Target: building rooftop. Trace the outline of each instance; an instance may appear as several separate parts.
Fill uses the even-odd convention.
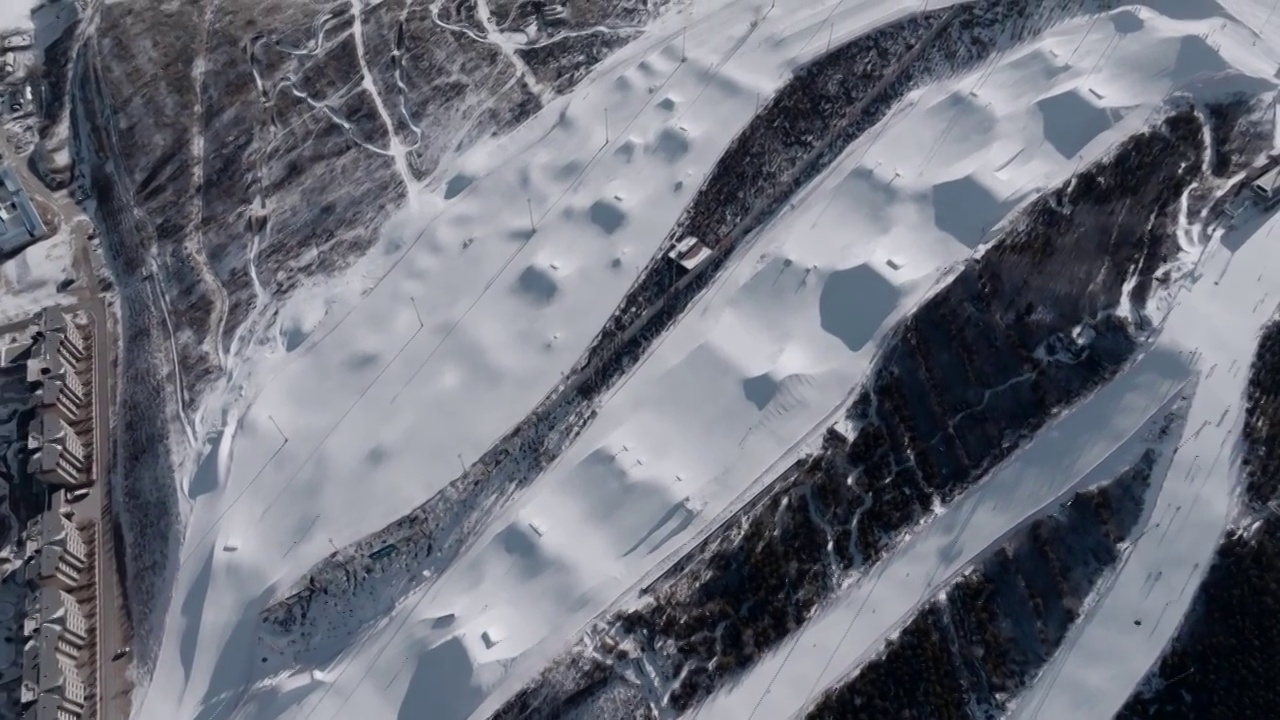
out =
[[[24,622],[24,634],[28,636],[35,634],[38,629],[46,623],[58,620],[66,614],[68,609],[68,603],[74,603],[74,599],[58,588],[51,586],[42,586],[28,596],[27,613]]]
[[[36,546],[34,552],[35,556],[28,568],[27,581],[36,582],[41,578],[54,575],[59,566],[63,550],[55,545]]]
[[[46,229],[35,207],[12,166],[0,167],[0,252],[15,253],[46,235]]]
[[[65,365],[56,349],[60,339],[54,334],[38,336],[31,345],[32,352],[27,364],[28,381],[33,382],[49,376],[65,373]]]
[[[32,520],[28,526],[27,534],[28,540],[28,555],[32,555],[43,548],[79,547],[80,540],[75,527],[70,520],[61,512],[49,510]]]
[[[0,40],[0,47],[8,50],[26,48],[32,46],[34,39],[34,33],[29,30],[18,30],[20,31],[6,33]]]
[[[42,481],[60,485],[82,485],[91,482],[87,465],[86,448],[81,440],[53,406],[42,405],[30,423],[28,435],[28,471]]]
[[[36,699],[35,703],[22,715],[22,720],[78,720],[79,716],[66,710],[63,700],[54,694],[41,694]]]
[[[45,707],[53,711],[83,709],[85,687],[74,657],[65,652],[60,646],[60,630],[54,625],[44,625],[23,649],[23,671],[20,698],[23,703],[35,702],[39,706],[43,697],[50,697],[53,701],[45,701]],[[31,716],[30,711],[23,717],[59,718],[59,715]],[[76,717],[80,714],[74,711],[70,717]]]
[[[675,245],[667,255],[687,270],[694,269],[711,255],[712,251],[696,237],[688,236]]]
[[[65,315],[56,308],[50,307],[43,307],[37,314],[37,321],[40,328],[46,331],[57,331],[66,327],[67,321]]]
[[[1253,183],[1252,188],[1254,192],[1268,199],[1274,198],[1280,191],[1280,166],[1270,170],[1262,175]]]
[[[57,644],[59,632],[57,626],[45,625],[40,628],[24,648],[23,688],[24,700],[30,701],[41,693],[57,689],[63,685],[69,668],[60,660]]]

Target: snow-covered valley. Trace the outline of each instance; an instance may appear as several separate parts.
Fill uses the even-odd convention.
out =
[[[1280,301],[1276,217],[1248,200],[1248,183],[1274,162],[1280,22],[1260,0],[1097,1],[701,0],[666,3],[268,2],[258,31],[239,2],[174,8],[122,0],[87,4],[83,23],[103,36],[72,71],[76,127],[121,301],[126,431],[143,427],[117,465],[126,499],[164,485],[174,496],[126,509],[140,660],[132,716],[146,720],[691,717],[725,720],[873,716],[858,683],[903,660],[919,632],[961,633],[977,585],[1047,531],[1060,558],[1094,557],[1066,571],[1070,613],[1020,627],[1054,634],[1003,689],[972,690],[978,662],[954,644],[968,717],[1109,718],[1122,710],[1175,640],[1223,537],[1241,524],[1242,434],[1253,354]],[[129,26],[204,28],[191,47],[190,76],[107,67]],[[1062,503],[1095,504],[1099,488],[1143,463],[1140,489],[1114,495],[1120,521],[1068,513]],[[803,77],[818,77],[843,106],[810,108],[821,123],[771,113],[807,111],[787,95]],[[764,600],[733,594],[763,556],[781,561]],[[443,36],[459,47],[449,82],[424,79]],[[695,232],[708,249],[701,266],[668,258],[671,243]],[[173,50],[154,37],[127,52],[137,67]],[[156,83],[125,104],[110,101],[142,76]],[[651,283],[666,306],[627,305]],[[793,522],[800,515],[827,534],[815,546]],[[850,66],[815,76],[843,48]],[[179,133],[164,122],[198,106]],[[1092,545],[1060,528],[1095,528]],[[776,144],[740,144],[752,132]]]

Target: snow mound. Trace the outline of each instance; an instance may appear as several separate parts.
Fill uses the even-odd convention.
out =
[[[627,214],[618,203],[604,199],[595,201],[590,207],[588,213],[592,223],[607,235],[614,235],[628,219]]]
[[[1043,117],[1045,140],[1066,158],[1073,158],[1089,143],[1111,127],[1112,121],[1110,113],[1078,90],[1068,90],[1039,100],[1035,105]]]
[[[953,237],[968,248],[975,248],[995,222],[1006,215],[1016,202],[1004,199],[987,183],[971,175],[937,184],[932,189],[935,223],[939,230]]]
[[[676,163],[688,154],[690,147],[690,139],[686,130],[677,126],[669,126],[661,130],[652,145],[653,152],[670,163]]]
[[[863,348],[875,334],[884,318],[888,316],[901,299],[898,289],[875,268],[864,264],[830,273],[823,282],[818,309],[822,329],[839,340],[850,352],[856,352]]]
[[[548,268],[530,265],[521,272],[517,279],[517,289],[523,296],[536,303],[545,304],[552,302],[560,292],[560,287],[555,277]]]

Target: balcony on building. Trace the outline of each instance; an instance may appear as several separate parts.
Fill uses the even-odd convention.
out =
[[[37,336],[51,338],[51,350],[61,355],[70,365],[81,366],[90,360],[90,341],[87,333],[78,325],[56,308],[44,308],[38,317],[38,325]]]
[[[76,592],[83,586],[90,573],[90,550],[80,530],[65,516],[56,512],[48,511],[32,522],[27,532],[26,554],[29,559],[25,571],[25,577],[32,586],[52,586],[68,592]]]
[[[51,349],[51,341],[47,335],[33,340],[31,355],[26,364],[28,382],[33,385],[39,404],[43,407],[57,408],[68,422],[77,423],[87,417],[91,393],[82,375],[86,371]]]
[[[81,652],[89,643],[89,623],[82,611],[79,601],[69,593],[55,586],[45,585],[29,595],[27,611],[23,624],[24,637],[33,637],[46,625],[52,625],[60,630],[57,641],[64,651],[72,654],[78,666],[86,659]]]
[[[22,680],[20,690],[20,700],[24,708],[23,718],[70,718],[78,719],[83,717],[86,709],[86,689],[75,655],[68,653],[60,642],[61,630],[53,625],[44,625],[24,647]],[[50,714],[40,715],[41,710]]]
[[[89,485],[92,481],[90,469],[90,459],[88,450],[74,429],[67,424],[59,409],[41,405],[31,423],[28,435],[28,448],[29,452],[28,469],[30,474],[46,484],[62,487],[80,487]]]

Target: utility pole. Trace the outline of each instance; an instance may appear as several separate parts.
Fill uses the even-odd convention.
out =
[[[288,439],[287,435],[283,432],[278,423],[275,421],[273,416],[269,415],[269,419],[275,427],[277,431],[281,436],[283,440],[287,443]]]
[[[687,32],[689,24],[689,19],[686,19],[683,31],[682,32],[682,42],[681,61],[682,63],[687,60],[686,45]],[[694,9],[694,3],[691,1],[689,11],[689,18],[692,18]]]
[[[531,234],[536,233],[536,227],[535,223],[532,209],[531,198],[527,198],[527,204],[530,224],[530,228]]]

